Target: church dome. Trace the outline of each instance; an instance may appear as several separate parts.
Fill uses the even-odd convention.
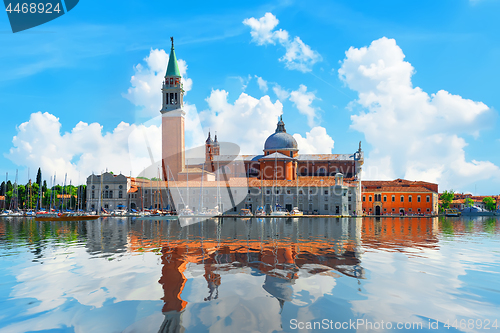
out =
[[[298,146],[296,141],[293,136],[287,133],[286,134],[285,125],[280,117],[275,133],[269,136],[265,142],[264,150],[298,150]]]

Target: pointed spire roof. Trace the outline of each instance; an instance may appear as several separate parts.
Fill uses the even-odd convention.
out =
[[[285,126],[285,125],[282,119],[282,116],[280,116],[275,133],[283,132],[286,133]]]
[[[174,46],[173,37],[171,37],[171,41],[172,43],[170,55],[166,73],[165,76],[174,76],[181,77],[174,49]]]
[[[206,144],[212,144],[213,142],[211,138],[210,132],[209,130],[207,141],[206,139]]]

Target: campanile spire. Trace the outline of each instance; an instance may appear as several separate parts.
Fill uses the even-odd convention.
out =
[[[167,180],[168,170],[172,172],[174,179],[177,179],[179,173],[183,171],[185,166],[184,145],[185,141],[184,132],[184,121],[185,113],[183,109],[183,96],[184,92],[181,75],[179,69],[174,49],[174,40],[171,36],[171,49],[168,63],[162,87],[162,107],[160,111],[162,115],[162,157],[164,177]]]

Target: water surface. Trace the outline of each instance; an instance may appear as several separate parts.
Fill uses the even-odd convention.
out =
[[[377,331],[481,331],[489,321],[490,331],[500,331],[494,325],[500,326],[500,219],[491,218],[398,218],[332,219],[326,218],[302,219],[214,219],[183,227],[178,221],[142,221],[130,218],[104,218],[92,221],[72,222],[38,222],[28,219],[0,219],[0,332],[270,332],[323,331],[344,325],[343,331],[371,331],[379,325]]]

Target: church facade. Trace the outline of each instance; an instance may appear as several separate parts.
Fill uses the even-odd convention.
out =
[[[216,135],[212,141],[210,132],[206,140],[204,162],[191,164],[186,164],[185,151],[183,98],[184,90],[172,40],[172,44],[169,61],[162,86],[162,107],[160,111],[162,118],[162,163],[163,179],[172,192],[177,196],[177,210],[188,208],[198,211],[208,207],[212,208],[218,205],[220,210],[237,212],[244,207],[253,211],[260,207],[264,207],[268,210],[277,204],[289,210],[295,207],[312,214],[331,215],[358,215],[362,214],[361,191],[361,172],[364,161],[364,154],[360,145],[358,150],[351,154],[300,154],[300,148],[293,136],[287,133],[283,119],[279,119],[275,132],[269,136],[263,145],[263,154],[243,155],[226,154]],[[224,207],[220,205],[221,183],[225,193],[229,187],[239,195],[231,195]],[[192,194],[195,189],[201,191],[200,195]]]

